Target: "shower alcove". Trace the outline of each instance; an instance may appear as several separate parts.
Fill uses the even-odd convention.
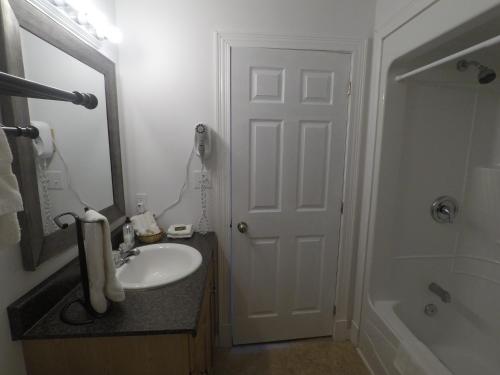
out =
[[[367,291],[360,343],[361,350],[376,373],[389,374],[467,375],[471,374],[496,375],[500,372],[500,77],[495,79],[495,73],[500,73],[500,18],[490,16],[465,24],[395,59],[388,68],[382,102],[383,117],[379,126],[375,195],[372,207],[371,250]],[[431,216],[431,206],[437,197],[448,196],[457,200],[458,210],[452,223],[436,222]],[[434,282],[452,297],[450,302],[428,289]],[[408,372],[411,367],[418,372]]]

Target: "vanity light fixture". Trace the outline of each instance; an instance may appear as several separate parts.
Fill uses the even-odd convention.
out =
[[[80,26],[80,27],[100,41],[107,40],[113,43],[120,43],[122,39],[122,33],[118,28],[108,22],[105,16],[99,11],[89,4],[84,0],[49,0],[49,2],[57,8],[61,12]]]

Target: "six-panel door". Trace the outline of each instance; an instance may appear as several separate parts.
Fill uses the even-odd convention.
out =
[[[231,150],[232,216],[233,224],[232,247],[233,342],[239,344],[331,335],[333,326],[332,316],[335,293],[344,169],[348,102],[347,88],[349,80],[350,55],[330,52],[256,48],[233,48],[231,54]],[[247,233],[239,233],[236,224],[240,222],[247,223]]]

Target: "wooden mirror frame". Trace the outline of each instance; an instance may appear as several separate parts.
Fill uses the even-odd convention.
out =
[[[24,78],[24,72],[20,33],[21,27],[104,75],[106,98],[109,143],[113,193],[113,205],[99,211],[108,218],[112,229],[123,222],[125,209],[116,87],[115,64],[96,50],[84,42],[29,3],[23,0],[0,0],[0,70]],[[31,139],[19,137],[9,139],[14,159],[13,168],[19,182],[25,210],[18,213],[22,233],[21,238],[21,246],[23,265],[26,270],[35,270],[38,265],[57,254],[69,249],[76,244],[76,231],[74,223],[67,230],[59,230],[44,237],[34,151]],[[0,95],[0,119],[5,126],[25,126],[31,124],[27,99]]]

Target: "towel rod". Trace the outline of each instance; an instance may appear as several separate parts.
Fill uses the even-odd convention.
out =
[[[416,69],[404,74],[396,76],[395,80],[399,82],[403,80],[424,72],[430,69],[437,67],[446,63],[480,50],[500,44],[500,35],[494,37],[465,49],[433,62]]]
[[[13,96],[33,98],[71,102],[74,104],[81,105],[88,109],[92,109],[96,108],[98,104],[98,100],[95,95],[87,93],[81,93],[77,91],[70,92],[49,86],[8,74],[4,72],[0,72],[0,94]]]
[[[13,135],[17,137],[25,137],[29,138],[34,139],[38,138],[39,134],[39,130],[35,127],[31,126],[23,127],[10,127],[2,125],[1,126],[2,130],[8,135]]]

